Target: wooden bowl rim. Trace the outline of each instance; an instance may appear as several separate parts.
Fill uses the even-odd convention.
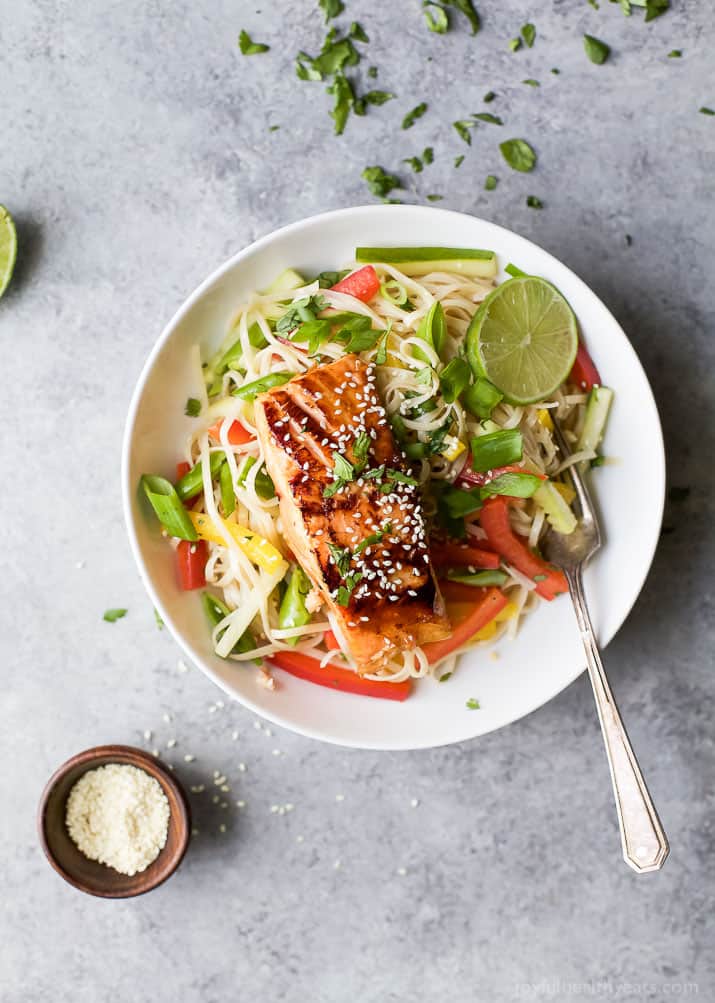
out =
[[[114,899],[135,897],[157,888],[174,874],[183,860],[189,845],[191,830],[191,813],[189,801],[183,786],[163,762],[153,755],[139,748],[121,744],[110,744],[93,747],[82,751],[69,758],[55,770],[43,788],[37,811],[37,829],[40,842],[46,857],[53,868],[66,882],[83,892],[98,897]],[[56,786],[69,772],[77,767],[85,767],[82,774],[90,770],[98,759],[108,759],[121,765],[134,765],[146,772],[174,794],[179,811],[170,813],[169,826],[174,828],[178,838],[178,844],[170,870],[154,881],[145,879],[153,864],[134,876],[137,880],[137,890],[116,891],[109,887],[105,889],[89,887],[67,870],[57,858],[49,843],[45,827],[49,799]]]

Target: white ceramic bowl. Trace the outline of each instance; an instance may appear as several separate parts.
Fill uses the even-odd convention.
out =
[[[289,225],[257,241],[225,263],[190,296],[161,334],[140,375],[130,407],[124,439],[122,469],[124,510],[132,549],[150,597],[185,654],[230,695],[266,719],[305,735],[346,746],[382,749],[424,748],[466,740],[499,728],[539,707],[573,681],[586,665],[569,598],[544,604],[528,618],[515,641],[498,644],[496,661],[482,650],[463,658],[451,680],[441,685],[429,678],[418,683],[407,702],[397,703],[335,692],[276,672],[280,685],[271,693],[257,684],[255,669],[217,658],[210,648],[210,633],[197,595],[177,589],[173,554],[160,535],[158,525],[138,496],[139,475],[154,472],[173,478],[176,461],[190,428],[183,408],[192,391],[189,346],[198,342],[210,355],[223,339],[238,305],[249,291],[263,287],[289,265],[307,275],[351,263],[356,245],[444,245],[487,248],[497,251],[501,270],[509,262],[552,281],[573,305],[587,344],[605,382],[616,391],[603,451],[615,462],[599,469],[593,483],[606,543],[586,573],[586,589],[594,622],[602,647],[611,640],[635,602],[650,566],[661,526],[665,477],[662,433],[651,389],[633,348],[617,322],[592,291],[564,265],[531,242],[496,225],[460,213],[418,206],[366,206],[326,213]],[[466,709],[468,698],[478,698],[481,710]]]

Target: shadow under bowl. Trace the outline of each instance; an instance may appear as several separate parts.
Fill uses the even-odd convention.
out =
[[[37,819],[38,834],[45,854],[53,868],[68,882],[85,893],[107,898],[123,898],[137,896],[155,888],[169,878],[180,865],[189,843],[191,828],[190,806],[182,786],[162,762],[143,750],[129,746],[109,745],[91,748],[75,755],[56,770],[45,787],[39,803]],[[139,768],[157,780],[168,800],[170,811],[166,843],[154,861],[144,870],[133,875],[122,874],[113,868],[87,858],[72,841],[65,823],[67,802],[71,789],[81,776],[88,771],[109,764],[131,765]]]

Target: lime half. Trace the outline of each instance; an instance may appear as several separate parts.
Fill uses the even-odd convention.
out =
[[[484,300],[471,322],[467,336],[468,357],[476,375],[488,378],[501,392],[509,403],[526,404],[540,401],[551,395],[564,381],[572,368],[577,351],[578,335],[576,318],[567,301],[550,282],[538,277],[527,276],[509,279],[499,286]]]
[[[0,205],[0,298],[4,293],[12,276],[16,258],[17,248],[17,238],[15,226],[12,218],[7,209]]]

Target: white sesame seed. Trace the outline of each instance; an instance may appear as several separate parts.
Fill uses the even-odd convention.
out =
[[[408,873],[404,867],[400,867],[398,868],[397,869],[397,874],[400,876],[404,876]]]
[[[243,800],[237,800],[235,805],[239,808],[244,808],[246,804],[247,803]]]
[[[205,791],[205,785],[201,784],[197,785],[194,785],[190,787],[191,792],[197,794],[201,793]]]
[[[162,716],[162,720],[166,723],[170,723],[171,721],[171,715],[168,713],[164,713]]]
[[[227,831],[227,826],[223,823],[219,825],[219,832],[223,834]]]
[[[246,771],[246,767],[245,763],[242,762],[238,764],[238,768],[240,772],[244,772]]]
[[[143,734],[144,740],[149,741],[151,740],[152,736],[152,731],[147,729],[148,730],[145,730]]]
[[[345,797],[343,794],[336,794],[335,797],[336,802],[340,802],[344,801]]]
[[[219,803],[220,799],[218,795],[213,795],[211,801],[212,799],[212,803],[217,804]]]
[[[410,804],[412,808],[416,808],[419,804],[419,800],[417,798],[413,798],[410,803]]]
[[[152,755],[156,757],[159,757],[159,751],[157,748],[153,748],[151,751]]]
[[[194,761],[196,757],[190,754],[185,754],[183,758],[185,762],[190,763]]]
[[[171,738],[166,742],[166,746],[169,750],[170,749],[176,746],[177,742],[175,738]]]

